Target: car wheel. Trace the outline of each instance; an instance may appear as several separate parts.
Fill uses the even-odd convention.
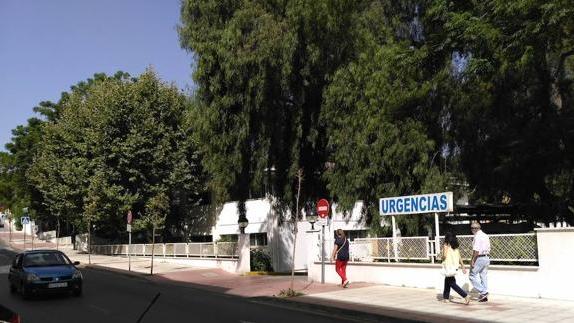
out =
[[[82,289],[81,287],[72,291],[73,295],[73,296],[78,297],[82,296]]]
[[[22,286],[21,289],[22,298],[26,300],[30,299],[32,295],[30,290],[24,286]]]

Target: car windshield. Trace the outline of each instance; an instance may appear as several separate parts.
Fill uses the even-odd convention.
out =
[[[44,253],[33,253],[25,255],[23,261],[23,267],[29,267],[50,266],[69,265],[70,261],[62,253],[50,252]]]

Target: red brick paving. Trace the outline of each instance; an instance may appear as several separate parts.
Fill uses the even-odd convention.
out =
[[[280,291],[290,288],[291,284],[291,276],[270,276],[266,275],[256,276],[243,276],[226,272],[220,269],[202,269],[200,270],[180,271],[157,275],[152,279],[160,281],[166,281],[190,284],[195,287],[207,289],[245,297],[274,296],[278,295]],[[317,282],[308,282],[306,276],[295,276],[294,289],[307,295],[333,291],[343,289],[339,285],[327,284],[321,284]],[[359,288],[369,286],[373,284],[359,283],[352,285],[352,288]]]

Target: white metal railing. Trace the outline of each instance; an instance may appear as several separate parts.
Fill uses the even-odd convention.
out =
[[[399,237],[395,239],[391,238],[357,238],[349,244],[350,261],[361,262],[392,261],[399,262],[420,261],[431,262],[440,261],[440,251],[444,242],[444,237],[440,236],[438,246],[428,237]],[[523,234],[495,234],[489,235],[491,247],[490,260],[503,263],[534,263],[538,261],[536,233],[525,233]],[[461,255],[464,260],[471,260],[473,235],[458,236]],[[325,257],[329,260],[333,248],[334,240],[325,240]],[[318,241],[318,251],[316,259],[320,262],[321,256],[321,250],[320,241]]]
[[[522,234],[495,234],[489,235],[491,249],[489,257],[491,261],[504,262],[538,262],[538,252],[536,234],[534,233],[524,233]],[[463,236],[457,236],[460,246],[461,257],[466,260],[470,260],[472,256],[472,247],[473,235],[465,235]],[[444,241],[444,237],[441,236],[439,240],[441,247]]]
[[[350,258],[357,261],[364,260],[393,260],[397,261],[402,260],[430,260],[431,253],[428,237],[401,237],[393,240],[393,238],[364,238],[356,239],[350,244],[352,252]]]
[[[151,244],[132,244],[130,250],[131,255],[136,256],[151,256],[153,247],[153,252],[155,256],[164,257],[188,257],[211,258],[234,258],[238,257],[236,242],[212,242],[210,243],[175,243],[155,244],[155,247]],[[128,244],[120,245],[91,245],[91,252],[95,254],[112,255],[128,255]]]

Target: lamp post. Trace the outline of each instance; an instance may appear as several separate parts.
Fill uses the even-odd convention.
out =
[[[243,215],[242,217],[241,215],[238,221],[238,224],[240,231],[241,234],[245,234],[245,229],[248,225],[249,222],[248,222],[247,218]]]
[[[316,223],[317,219],[317,214],[315,213],[313,208],[309,208],[308,211],[309,212],[307,216],[306,215],[307,220],[311,225],[311,230],[314,231],[314,224]]]

